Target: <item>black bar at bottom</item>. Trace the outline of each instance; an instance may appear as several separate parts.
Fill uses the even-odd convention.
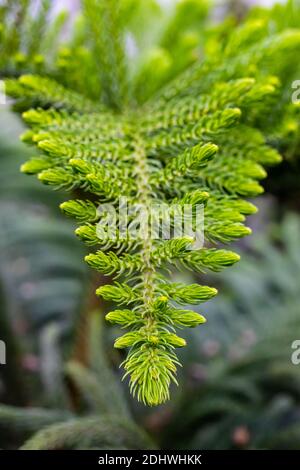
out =
[[[275,451],[261,450],[239,451],[203,451],[199,450],[185,451],[158,451],[154,450],[138,451],[117,451],[107,451],[103,450],[81,451],[18,451],[4,450],[0,452],[0,468],[6,468],[4,464],[28,465],[32,468],[41,468],[42,465],[50,468],[55,465],[68,465],[72,468],[100,468],[104,466],[116,466],[122,468],[134,469],[142,465],[146,466],[160,465],[164,466],[175,465],[186,465],[194,467],[204,467],[214,465],[243,465],[244,463],[248,465],[265,464],[277,466],[290,465],[294,465],[297,460],[300,456],[300,451]]]

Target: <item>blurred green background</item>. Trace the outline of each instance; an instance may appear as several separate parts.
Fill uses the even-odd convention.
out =
[[[300,449],[300,365],[291,364],[292,342],[300,337],[300,202],[300,137],[293,136],[294,147],[288,145],[293,130],[287,126],[283,164],[272,170],[265,184],[266,193],[258,202],[260,212],[248,220],[255,234],[235,247],[242,256],[242,261],[223,275],[210,275],[211,284],[218,286],[221,295],[204,306],[208,321],[205,326],[192,332],[182,357],[185,367],[180,373],[180,387],[173,390],[172,401],[156,409],[148,409],[134,402],[120,384],[119,357],[110,346],[116,333],[113,328],[102,325],[102,306],[92,292],[101,279],[94,279],[83,261],[86,248],[75,238],[70,221],[61,216],[58,206],[65,196],[40,185],[37,181],[19,172],[19,166],[35,151],[18,141],[22,128],[18,117],[11,112],[8,103],[0,106],[0,339],[6,342],[8,363],[0,367],[0,447],[15,449],[36,431],[57,422],[74,423],[76,433],[85,424],[92,431],[79,443],[68,444],[73,448],[141,448],[152,447],[179,449]],[[132,24],[133,30],[148,58],[140,67],[134,83],[137,91],[142,87],[144,95],[154,93],[151,84],[167,82],[171,74],[177,74],[200,56],[204,41],[209,46],[213,31],[218,30],[220,21],[226,17],[229,27],[234,27],[253,5],[252,1],[209,2],[182,1],[172,13],[172,2],[164,2],[164,7],[151,0],[146,5],[136,1],[156,20],[153,37],[158,34],[161,22],[169,22],[167,32],[153,48],[148,47],[153,38],[143,36],[144,24]],[[66,21],[61,11],[61,36],[56,57],[58,70],[67,68],[69,50],[63,42],[72,21],[77,21],[80,41],[80,19],[76,15],[79,3],[70,1],[64,3],[71,16]],[[272,10],[273,20],[277,28],[300,25],[300,10],[298,2],[289,2]],[[12,61],[4,61],[4,52],[0,62],[1,73],[15,75],[22,67],[22,55],[11,54]],[[35,56],[34,68],[41,67],[34,43],[27,45]],[[150,81],[148,91],[146,78],[151,73],[159,73],[159,80]],[[266,14],[259,1],[252,17]],[[57,2],[56,10],[60,12],[63,2]],[[53,427],[54,434],[61,431]]]

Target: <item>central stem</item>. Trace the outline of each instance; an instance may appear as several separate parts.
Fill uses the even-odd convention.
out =
[[[147,321],[147,325],[150,329],[154,325],[155,319],[153,315],[151,315],[151,306],[154,296],[154,288],[155,268],[151,261],[151,255],[153,242],[152,241],[150,221],[151,205],[152,198],[151,191],[149,169],[144,146],[142,141],[140,138],[136,138],[135,152],[136,166],[137,188],[138,186],[137,197],[138,201],[141,206],[146,218],[147,219],[143,221],[145,229],[141,232],[142,240],[141,254],[143,266],[141,272],[143,288],[143,303],[145,311],[142,313]]]

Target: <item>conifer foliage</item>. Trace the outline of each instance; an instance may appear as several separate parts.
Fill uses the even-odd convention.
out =
[[[6,82],[6,90],[16,101],[17,109],[23,111],[23,119],[31,129],[22,136],[27,143],[36,145],[41,153],[21,166],[23,172],[36,175],[41,182],[54,188],[72,191],[72,199],[61,204],[62,212],[78,220],[77,236],[95,249],[85,259],[90,266],[114,281],[98,288],[97,293],[101,298],[114,303],[115,307],[105,318],[127,331],[114,341],[117,349],[127,349],[127,355],[122,365],[129,380],[131,393],[144,403],[151,406],[168,401],[171,382],[176,382],[176,370],[179,364],[175,349],[186,344],[177,332],[182,328],[194,327],[205,322],[205,317],[188,307],[208,300],[217,294],[216,288],[198,284],[186,285],[172,281],[172,273],[178,269],[187,269],[199,273],[222,270],[238,261],[240,256],[222,245],[250,234],[251,230],[244,225],[245,217],[256,212],[255,206],[246,200],[264,192],[260,182],[266,175],[265,167],[279,163],[281,158],[277,150],[269,145],[264,134],[263,117],[271,113],[281,91],[280,79],[290,58],[300,49],[300,32],[294,29],[272,35],[264,24],[250,20],[232,32],[222,45],[210,43],[207,54],[143,102],[140,91],[135,97],[131,59],[125,46],[129,28],[128,1],[115,0],[103,1],[84,0],[83,7],[87,46],[93,51],[100,92],[98,98],[94,99],[77,90],[73,80],[66,75],[63,81],[49,76],[26,74]],[[152,237],[148,229],[139,237],[132,239],[130,235],[130,219],[126,228],[128,237],[118,232],[112,237],[104,222],[105,215],[97,208],[107,202],[118,208],[120,197],[125,197],[132,208],[138,204],[147,210],[158,203],[172,211],[172,206],[189,204],[195,212],[198,204],[204,205],[204,246],[199,248],[193,236],[175,236],[169,239]],[[156,76],[154,72],[149,78],[155,82]],[[157,89],[155,83],[149,89]]]

